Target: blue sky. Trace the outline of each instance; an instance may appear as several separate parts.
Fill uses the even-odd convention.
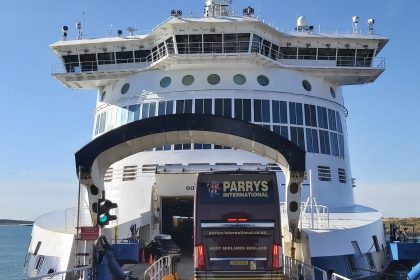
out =
[[[82,19],[85,35],[106,36],[110,31],[134,26],[140,31],[147,31],[168,17],[170,9],[183,9],[185,15],[201,15],[204,0],[109,1],[89,0],[58,1],[54,0],[33,1],[29,0],[15,0],[3,3],[0,12],[0,33],[2,37],[0,48],[0,80],[2,86],[0,108],[0,203],[1,207],[0,218],[33,219],[47,212],[73,206],[77,198],[77,183],[74,165],[74,153],[91,140],[92,123],[96,96],[95,92],[66,89],[51,77],[51,66],[59,61],[46,46],[60,39],[62,24],[70,27],[70,38],[75,36],[75,22]],[[347,120],[353,177],[357,179],[356,201],[379,209],[386,216],[420,216],[420,205],[417,201],[420,196],[420,119],[419,112],[420,96],[419,87],[420,77],[418,68],[420,59],[416,54],[419,41],[417,34],[420,27],[417,12],[420,8],[420,2],[412,0],[324,0],[320,1],[234,0],[234,8],[238,11],[249,5],[254,7],[258,15],[284,30],[291,30],[298,16],[303,15],[315,26],[346,29],[351,28],[351,16],[358,15],[361,21],[360,27],[365,28],[367,18],[376,18],[375,28],[378,34],[388,36],[390,41],[380,55],[386,57],[386,72],[373,84],[345,88],[345,104],[350,113]]]

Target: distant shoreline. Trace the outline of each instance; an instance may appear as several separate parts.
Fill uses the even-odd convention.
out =
[[[2,219],[0,219],[0,226],[32,226],[34,223],[34,221],[20,220]]]

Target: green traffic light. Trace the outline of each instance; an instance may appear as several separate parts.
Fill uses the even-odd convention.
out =
[[[99,219],[100,223],[105,223],[108,219],[107,215],[101,215]]]

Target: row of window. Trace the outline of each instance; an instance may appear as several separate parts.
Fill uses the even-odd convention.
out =
[[[132,165],[124,166],[121,175],[121,171],[114,170],[112,167],[108,168],[104,176],[104,182],[111,182],[114,177],[122,177],[122,181],[131,181],[136,180],[138,173],[144,173],[155,172],[158,165],[156,164],[146,164],[140,168],[136,165]],[[318,177],[319,181],[331,182],[331,170],[329,166],[318,166]],[[339,168],[337,169],[338,181],[345,184],[347,182],[346,173],[345,169]],[[281,172],[277,165],[268,164],[267,167],[268,170]],[[237,164],[231,163],[216,163],[216,165],[235,165]],[[178,166],[182,167],[182,165],[172,165],[170,166]],[[200,163],[200,165],[205,165],[204,163]]]
[[[110,52],[104,47],[102,53],[90,53],[87,48],[84,54],[74,55],[69,54],[62,57],[66,71],[71,72],[97,71],[99,65],[146,62],[156,62],[168,54],[188,54],[209,53],[213,54],[222,53],[259,53],[273,60],[284,59],[327,60],[336,61],[336,66],[345,66],[370,67],[374,54],[374,49],[369,49],[365,46],[359,49],[350,49],[350,45],[343,48],[333,48],[327,44],[325,48],[312,48],[308,42],[305,47],[293,46],[288,41],[284,46],[280,46],[269,41],[257,35],[253,34],[248,33],[216,34],[211,34],[201,34],[179,35],[172,36],[161,42],[151,49],[126,50],[126,47],[122,46],[121,51]]]
[[[207,78],[207,82],[211,85],[216,85],[220,83],[221,79],[219,75],[217,74],[210,74]],[[237,74],[233,76],[233,82],[238,85],[242,85],[246,83],[246,77],[241,74]],[[195,77],[192,75],[185,75],[182,79],[182,83],[184,86],[188,86],[192,85],[195,81]],[[262,86],[267,86],[270,82],[268,77],[264,75],[258,75],[256,81]],[[171,85],[172,81],[171,77],[163,77],[160,82],[160,86],[163,88],[167,88]],[[123,92],[123,88],[121,90],[122,95],[123,94],[127,93],[125,92],[127,91]],[[126,84],[124,86],[128,85],[130,84]]]
[[[234,118],[258,124],[292,141],[308,152],[332,155],[344,158],[344,138],[340,114],[334,110],[319,106],[301,103],[261,99],[242,99],[217,98],[213,99],[190,99],[170,101],[150,102],[114,108],[97,115],[94,134],[98,135],[105,132],[130,122],[155,116],[186,113],[211,114]],[[212,145],[203,143],[194,144],[194,149],[211,149]],[[192,149],[191,144],[174,145],[174,150]],[[171,146],[159,148],[161,150],[170,150]],[[214,149],[225,148],[215,144]]]

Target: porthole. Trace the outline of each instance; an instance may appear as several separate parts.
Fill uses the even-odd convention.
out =
[[[302,85],[306,91],[311,91],[311,85],[307,80],[303,80],[302,83]]]
[[[233,78],[234,83],[238,85],[242,85],[246,83],[246,77],[244,75],[240,74],[236,74]]]
[[[100,96],[100,100],[102,103],[105,99],[106,95],[106,91],[102,91]]]
[[[187,75],[183,77],[182,81],[183,85],[188,86],[192,85],[194,82],[194,76],[190,75]]]
[[[269,84],[269,80],[267,76],[263,75],[259,75],[257,78],[258,83],[262,86],[267,86]]]
[[[171,78],[169,77],[165,77],[163,78],[162,78],[160,82],[160,86],[163,88],[167,88],[171,83]]]
[[[126,84],[125,83],[121,89],[121,94],[126,94],[128,92],[130,85],[131,84],[127,83]]]
[[[332,97],[335,98],[336,98],[336,94],[334,89],[331,87],[330,88],[330,92]]]
[[[220,76],[216,74],[212,74],[208,76],[207,80],[209,84],[214,85],[218,84],[220,81]]]

